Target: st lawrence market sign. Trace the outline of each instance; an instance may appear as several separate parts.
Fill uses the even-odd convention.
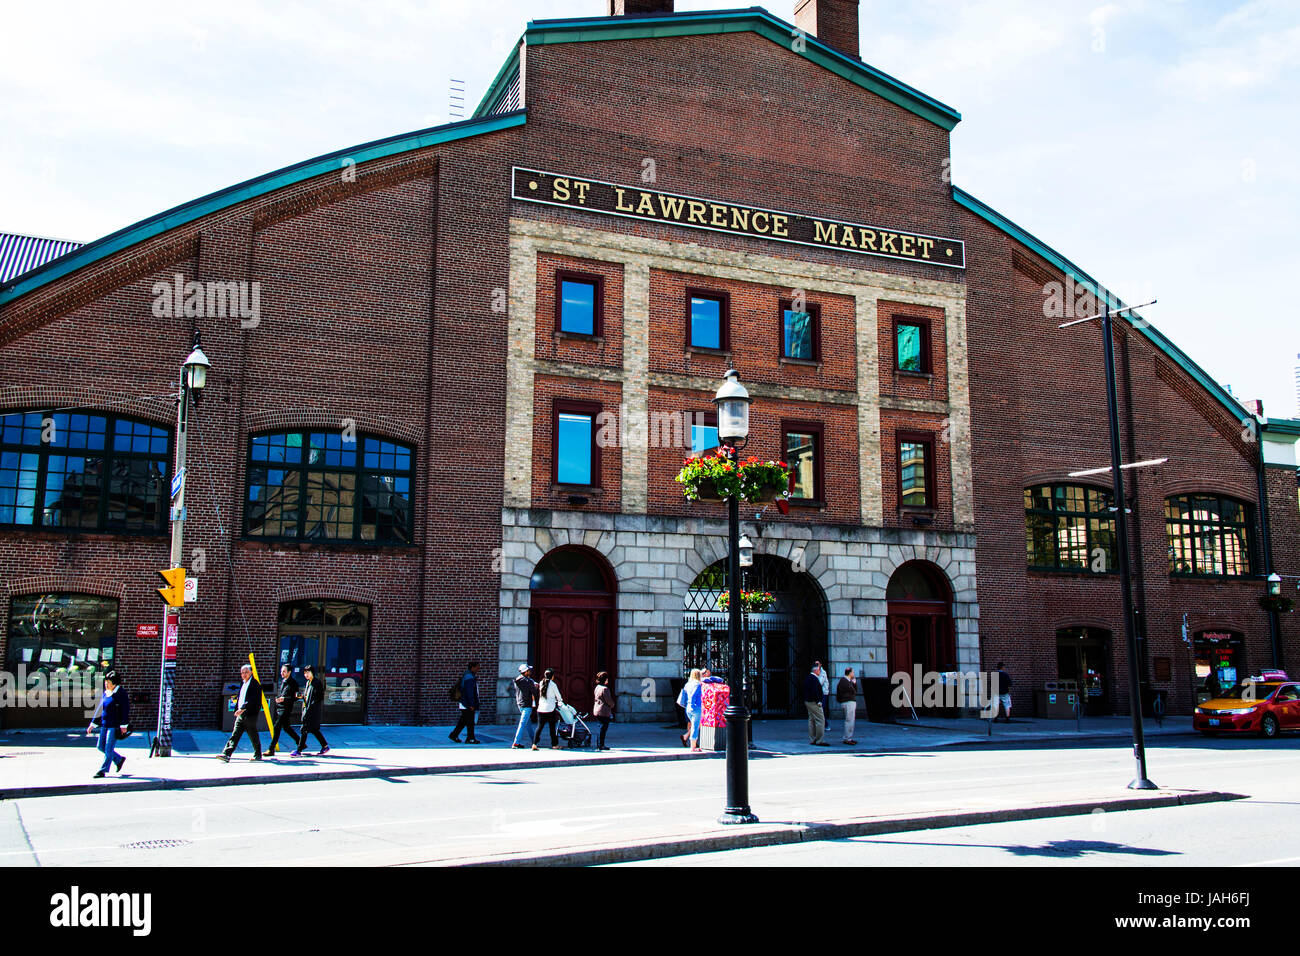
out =
[[[961,241],[902,230],[851,223],[681,195],[516,167],[513,171],[513,198],[630,218],[665,222],[688,227],[926,263],[955,268],[965,268],[964,245]]]

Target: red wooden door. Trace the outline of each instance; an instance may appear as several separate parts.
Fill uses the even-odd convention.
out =
[[[891,615],[888,620],[889,635],[887,651],[889,675],[892,683],[896,675],[902,673],[910,697],[913,692],[911,685],[913,657],[912,642],[912,621],[910,617],[898,615]]]
[[[544,608],[540,610],[539,653],[538,667],[554,669],[560,693],[565,701],[581,711],[589,712],[593,702],[593,682],[597,667],[596,656],[595,611],[578,609]]]

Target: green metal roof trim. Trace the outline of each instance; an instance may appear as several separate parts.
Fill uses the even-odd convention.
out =
[[[475,119],[488,115],[498,102],[519,70],[519,42],[516,42],[509,56],[491,83],[471,117]]]
[[[1265,421],[1262,430],[1266,432],[1275,433],[1283,435],[1300,436],[1300,420],[1294,419],[1276,419],[1270,418]]]
[[[707,35],[725,33],[754,32],[789,50],[796,28],[758,6],[748,9],[648,16],[557,19],[530,21],[525,34],[525,42],[538,45],[560,43]],[[947,130],[951,130],[962,118],[954,109],[885,73],[835,50],[809,35],[804,50],[799,55]]]
[[[1122,307],[1124,303],[1071,261],[1039,239],[968,193],[953,185],[953,200],[992,224],[1036,253],[1114,308]],[[1147,338],[1204,388],[1239,421],[1250,414],[1218,383],[1185,353],[1146,320],[1136,313],[1129,313],[1136,321],[1120,317]]]
[[[0,289],[1,306],[114,253],[210,214],[287,186],[324,174],[340,171],[344,159],[359,163],[524,125],[527,111],[521,110],[484,119],[472,119],[385,138],[334,152],[298,163],[207,195],[158,214],[81,247],[17,278]]]

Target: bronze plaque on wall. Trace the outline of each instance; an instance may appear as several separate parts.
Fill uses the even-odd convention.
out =
[[[1154,680],[1160,682],[1167,682],[1172,680],[1171,658],[1165,657],[1154,657],[1153,662]]]
[[[667,657],[668,651],[668,637],[667,632],[637,632],[636,639],[636,655],[642,657]]]

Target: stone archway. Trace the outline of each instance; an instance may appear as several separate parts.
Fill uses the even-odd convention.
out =
[[[529,615],[529,654],[538,680],[546,668],[553,668],[563,700],[585,713],[592,708],[596,673],[603,670],[610,674],[611,684],[616,678],[618,651],[616,598],[618,583],[607,561],[599,552],[583,546],[565,546],[547,553],[535,566],[530,580],[531,604]]]
[[[895,570],[887,585],[888,619],[887,657],[890,679],[901,680],[914,707],[920,709],[914,677],[918,668],[923,676],[927,674],[956,671],[958,663],[952,604],[953,595],[950,583],[941,569],[927,561],[914,560],[904,563]]]
[[[776,600],[770,611],[744,614],[743,620],[751,713],[760,717],[803,716],[800,685],[814,660],[827,661],[828,641],[827,600],[816,580],[805,571],[796,571],[789,560],[771,555],[755,555],[753,567],[743,569],[742,589],[771,592]],[[718,601],[729,588],[725,558],[708,565],[697,575],[686,592],[683,635],[685,668],[706,667],[723,676],[729,669],[729,618]]]

